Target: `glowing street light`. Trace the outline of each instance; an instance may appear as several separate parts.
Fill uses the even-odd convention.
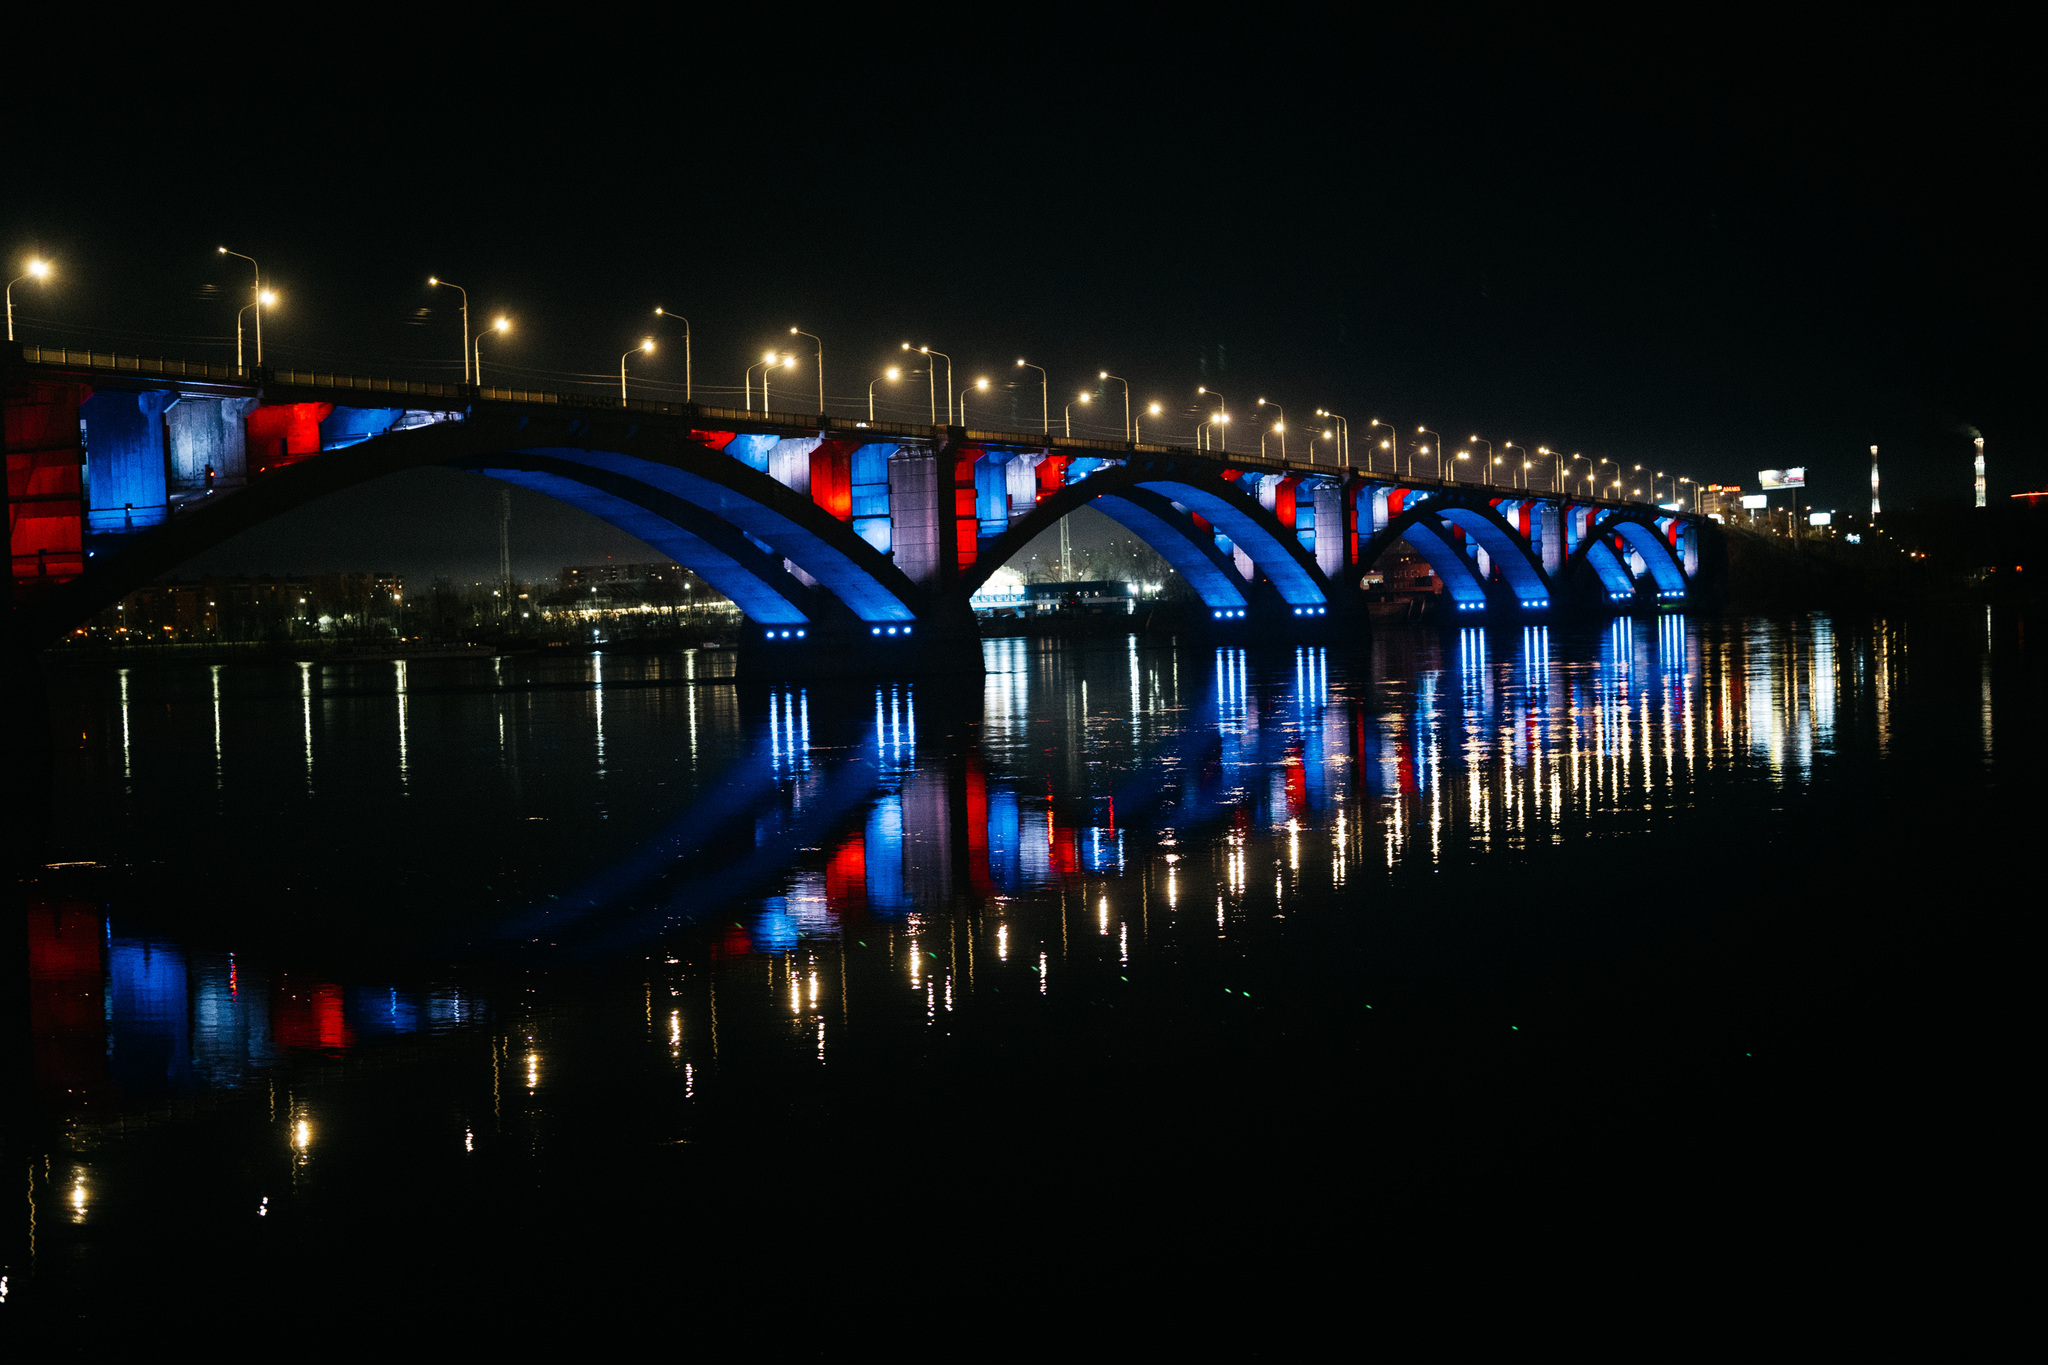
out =
[[[243,333],[242,316],[260,305],[266,307],[275,303],[277,297],[273,291],[265,290],[260,293],[258,301],[242,307],[236,314],[237,368],[241,368],[243,364]]]
[[[959,425],[964,428],[967,424],[967,417],[966,402],[967,390],[963,389],[959,398]],[[973,389],[985,392],[989,386],[989,382],[985,377],[976,380],[972,386]]]
[[[1481,444],[1486,446],[1487,467],[1490,473],[1491,466],[1495,464],[1493,446],[1491,442],[1478,437],[1474,434],[1468,437],[1469,442],[1476,445]]]
[[[822,373],[822,341],[816,336],[793,326],[789,330],[792,335],[803,336],[814,341],[815,347],[819,405],[818,411],[821,415],[825,414],[825,397]]]
[[[769,390],[769,373],[778,365],[792,369],[797,362],[794,356],[784,357],[771,350],[765,353],[762,362],[748,367],[743,377],[747,410],[751,411],[751,374],[756,369],[762,370],[763,390],[763,412],[768,412]]]
[[[686,402],[693,402],[693,387],[691,345],[691,327],[688,319],[668,311],[658,306],[654,311],[655,316],[682,323],[684,330],[686,386]]]
[[[463,347],[464,383],[472,383],[468,303],[466,291],[463,287],[430,275],[428,282],[431,287],[450,287],[456,289],[461,298],[461,310],[463,334]]]
[[[223,256],[234,256],[251,262],[253,275],[252,296],[260,306],[262,291],[259,265],[254,258],[241,253],[232,251],[224,246],[219,246],[216,251]],[[258,366],[262,365],[262,333],[261,329],[262,311],[259,305],[256,311],[254,331],[255,337],[255,359]]]
[[[897,381],[901,375],[900,369],[896,367],[890,367],[881,375],[871,381],[868,392],[869,421],[873,422],[876,416],[875,410],[874,387],[876,383],[885,379],[891,382]]]
[[[15,339],[12,310],[11,295],[12,285],[32,278],[41,281],[47,280],[52,272],[51,264],[38,258],[31,258],[26,264],[25,273],[9,281],[5,288],[5,295],[7,339],[11,341]]]
[[[1348,435],[1348,419],[1338,414],[1321,409],[1316,409],[1316,416],[1329,418],[1339,423],[1339,439],[1340,461],[1345,468],[1350,466]]]
[[[1042,429],[1049,436],[1049,377],[1044,369],[1019,358],[1016,362],[1017,367],[1037,370],[1041,377]]]
[[[1279,414],[1279,418],[1271,429],[1280,436],[1280,459],[1284,462],[1286,458],[1286,447],[1285,438],[1286,430],[1284,409],[1280,405],[1261,396],[1257,401],[1258,406],[1272,406]],[[1264,431],[1261,435],[1261,453],[1264,454]]]
[[[1063,411],[1065,434],[1069,439],[1072,435],[1071,426],[1071,411],[1075,402],[1086,404],[1091,401],[1091,395],[1083,390],[1076,399],[1066,405]]]
[[[1399,475],[1399,467],[1398,430],[1391,424],[1377,418],[1369,419],[1369,427],[1387,427],[1388,437],[1380,443],[1381,447],[1390,451],[1390,473]],[[1412,453],[1409,464],[1409,475],[1413,476]],[[1371,459],[1369,450],[1367,470],[1371,472]]]
[[[906,341],[901,347],[906,351],[914,349],[920,353],[929,356],[938,356],[946,361],[948,376],[948,392],[947,425],[953,425],[955,408],[954,403],[954,392],[951,363],[952,358],[945,353],[936,351],[928,346],[911,347]],[[937,426],[935,400],[933,423]]]
[[[1434,453],[1437,459],[1438,475],[1440,479],[1444,477],[1444,466],[1442,448],[1442,439],[1440,434],[1426,427],[1418,426],[1417,431],[1421,434],[1425,434],[1435,437],[1437,442],[1437,447]],[[1429,447],[1418,445],[1417,453],[1431,453]],[[1410,474],[1412,478],[1413,473],[1411,456]]]
[[[626,361],[633,353],[653,353],[656,348],[654,340],[649,336],[639,345],[622,355],[620,361],[620,387],[622,404],[628,399]]]
[[[473,343],[473,381],[480,389],[481,385],[481,370],[480,349],[485,333],[480,332]],[[511,324],[508,318],[500,316],[489,330],[502,336],[510,330]]]
[[[1205,386],[1198,386],[1197,392],[1198,396],[1214,396],[1218,403],[1218,417],[1212,421],[1211,425],[1221,428],[1222,446],[1223,453],[1227,453],[1228,422],[1229,418],[1225,396]]]
[[[1123,385],[1124,405],[1124,436],[1127,441],[1132,439],[1132,421],[1130,409],[1129,387],[1127,381],[1111,374],[1105,370],[1099,373],[1099,379],[1104,381],[1113,380]]]
[[[1134,419],[1133,426],[1133,442],[1135,443],[1142,440],[1141,427],[1140,421]],[[1159,403],[1155,402],[1149,405],[1146,411],[1149,415],[1157,416],[1161,414],[1162,408]]]

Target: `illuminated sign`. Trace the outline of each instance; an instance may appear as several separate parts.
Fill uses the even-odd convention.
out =
[[[1768,507],[1768,498],[1763,494],[1742,495],[1741,504],[1743,508],[1751,510],[1762,510]]]
[[[1765,489],[1802,488],[1805,483],[1805,470],[1803,466],[1780,470],[1759,470],[1759,485]]]
[[[1825,526],[1831,524],[1832,512],[1817,511],[1809,514],[1809,525],[1814,526]]]

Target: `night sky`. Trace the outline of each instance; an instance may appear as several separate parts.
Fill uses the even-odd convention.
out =
[[[18,83],[13,107],[79,120],[10,170],[0,247],[57,261],[56,282],[16,286],[17,332],[25,341],[228,361],[246,268],[214,254],[217,243],[257,256],[284,299],[265,328],[267,361],[365,374],[460,377],[460,321],[434,273],[468,286],[476,320],[509,314],[514,335],[485,342],[486,379],[545,387],[615,386],[619,354],[651,334],[663,350],[634,366],[646,396],[680,395],[682,348],[650,315],[658,303],[692,319],[699,398],[735,398],[743,368],[798,325],[823,337],[830,406],[851,416],[905,339],[952,352],[958,384],[986,375],[999,387],[969,401],[974,425],[1036,423],[1037,385],[1012,390],[1019,355],[1051,370],[1055,410],[1107,368],[1167,410],[1156,435],[1187,440],[1198,383],[1221,390],[1241,414],[1264,394],[1300,423],[1321,406],[1349,415],[1360,452],[1368,418],[1568,450],[1753,489],[1758,468],[1807,464],[1810,505],[1855,510],[1867,499],[1868,445],[1882,445],[1887,507],[1970,497],[1971,435],[1986,436],[1993,498],[2048,485],[2039,425],[2021,419],[2040,391],[2042,280],[2033,189],[2043,149],[2032,85],[1999,74],[2011,34],[1908,34],[1891,40],[1646,30],[1625,50],[1611,34],[1489,27],[1454,34],[1258,26],[1259,15],[1174,18],[1175,37],[1050,14],[992,29],[971,14],[934,18],[924,47],[760,10],[740,29],[572,24],[525,48],[478,52],[462,30],[357,46],[285,44],[263,83],[206,77],[225,55],[185,44],[73,52]],[[495,561],[495,487],[429,470],[328,500],[220,549],[199,567],[275,571],[346,567],[483,576]],[[514,531],[518,573],[647,551],[575,513],[520,492]],[[886,415],[923,418],[921,380],[898,388]],[[777,386],[816,394],[808,350]]]

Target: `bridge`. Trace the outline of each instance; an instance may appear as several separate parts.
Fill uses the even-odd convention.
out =
[[[334,491],[424,464],[462,469],[558,498],[642,539],[732,599],[747,619],[741,666],[751,674],[980,671],[972,595],[1008,558],[1083,505],[1102,511],[1162,555],[1201,600],[1193,626],[1225,643],[1270,639],[1332,644],[1365,632],[1363,578],[1398,543],[1425,559],[1443,584],[1448,616],[1465,622],[1550,620],[1562,612],[1618,612],[1680,604],[1713,590],[1715,556],[1702,557],[1702,519],[1639,502],[1432,478],[1339,463],[1278,459],[1173,445],[883,421],[143,358],[7,344],[4,379],[14,648],[52,644],[121,596],[225,539]]]

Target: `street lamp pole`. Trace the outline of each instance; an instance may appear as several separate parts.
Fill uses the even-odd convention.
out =
[[[5,288],[5,303],[7,338],[10,342],[15,339],[12,310],[11,295],[12,285],[31,278],[44,281],[49,276],[51,269],[48,263],[33,257],[28,263],[26,273],[8,282]],[[238,355],[238,369],[240,364]]]
[[[481,372],[480,349],[485,332],[479,332],[472,346],[473,362],[473,381],[480,390],[481,387]],[[495,322],[490,330],[502,334],[510,329],[509,319],[502,317]]]
[[[814,341],[816,348],[816,362],[818,384],[819,406],[818,410],[821,416],[825,414],[825,393],[822,375],[822,340],[816,336],[792,326],[790,330],[790,334],[803,336]]]
[[[1478,437],[1474,434],[1467,439],[1474,444],[1482,444],[1486,446],[1486,468],[1490,474],[1494,462],[1493,443]]]
[[[1124,403],[1124,436],[1127,441],[1132,439],[1132,425],[1128,381],[1102,370],[1098,376],[1100,380],[1115,380],[1123,385]]]
[[[257,303],[252,303],[239,309],[236,316],[237,370],[243,367],[243,336],[242,315],[257,307]],[[265,290],[261,297],[262,304],[267,305],[274,302],[275,294]]]
[[[1041,375],[1042,427],[1045,434],[1049,435],[1049,377],[1044,369],[1019,358],[1016,363],[1018,367],[1036,369]]]
[[[929,356],[938,356],[946,361],[948,373],[948,396],[947,425],[953,425],[955,406],[955,394],[952,375],[952,358],[945,353],[936,351],[928,346],[921,346],[914,348],[920,353]],[[903,345],[904,350],[914,349],[906,341]],[[935,402],[934,400],[934,425],[936,425]]]
[[[1317,416],[1330,418],[1339,423],[1339,441],[1340,459],[1343,466],[1349,469],[1350,465],[1348,438],[1348,419],[1336,413],[1318,409]]]
[[[1387,447],[1390,451],[1390,474],[1398,476],[1400,472],[1400,461],[1398,439],[1398,428],[1390,423],[1375,418],[1369,420],[1369,427],[1384,427],[1388,430]],[[1367,471],[1371,473],[1371,458],[1369,449]],[[1409,474],[1413,476],[1411,454]]]
[[[686,402],[693,402],[691,326],[687,318],[666,311],[660,306],[654,310],[656,316],[681,322],[685,330],[686,398]]]
[[[652,353],[655,349],[655,342],[649,337],[636,347],[623,354],[620,360],[620,393],[622,405],[628,400],[626,361],[631,354],[643,352]]]
[[[894,382],[900,377],[901,371],[895,367],[890,367],[880,376],[870,382],[868,393],[869,419],[871,423],[876,419],[874,393],[874,385],[884,379]]]
[[[1261,396],[1257,401],[1257,406],[1273,406],[1280,415],[1279,420],[1272,429],[1280,436],[1280,459],[1284,462],[1286,458],[1286,446],[1285,441],[1286,429],[1284,408],[1276,402],[1272,402]],[[1264,433],[1262,431],[1262,455]]]
[[[1418,433],[1432,436],[1436,438],[1436,447],[1435,451],[1438,467],[1438,478],[1442,479],[1444,466],[1441,434],[1425,427],[1417,426]],[[1412,457],[1411,455],[1410,470],[1410,476],[1413,478]]]
[[[1218,401],[1218,411],[1220,420],[1211,424],[1221,428],[1222,436],[1222,453],[1228,453],[1228,420],[1227,403],[1225,396],[1205,386],[1198,386],[1198,396],[1214,396]]]
[[[962,389],[959,399],[959,425],[965,428],[967,424],[967,411],[966,407],[967,389]],[[984,391],[988,388],[988,381],[985,377],[975,381],[972,388]]]
[[[251,261],[252,266],[253,280],[252,295],[259,304],[261,295],[260,268],[254,258],[221,246],[217,248],[219,255],[232,256]],[[262,333],[261,329],[262,311],[260,306],[256,308],[255,331],[256,364],[260,367],[262,363]]]
[[[1141,424],[1138,419],[1133,420],[1133,444],[1142,441]],[[1158,416],[1161,412],[1161,405],[1155,402],[1149,405],[1148,411],[1150,415]]]
[[[430,287],[449,287],[457,289],[461,299],[460,309],[462,318],[463,342],[464,383],[471,383],[471,364],[469,315],[466,288],[430,275],[429,282]]]
[[[1091,396],[1084,391],[1074,400],[1066,405],[1063,411],[1063,415],[1066,437],[1071,438],[1072,434],[1071,427],[1071,409],[1075,402],[1085,404],[1091,401]]]

